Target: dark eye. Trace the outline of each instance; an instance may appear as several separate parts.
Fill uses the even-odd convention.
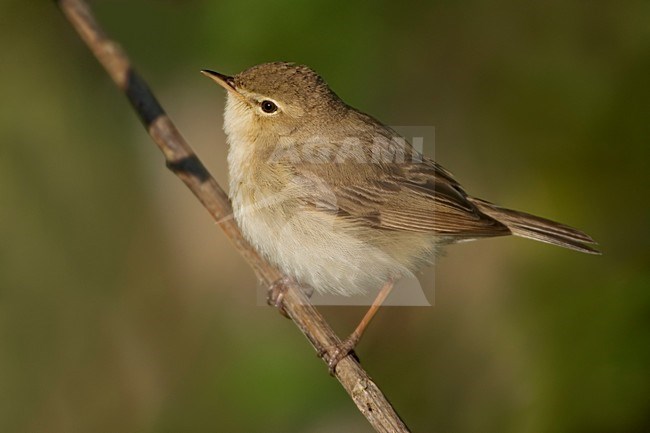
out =
[[[261,106],[262,110],[266,113],[272,113],[276,112],[278,108],[276,104],[273,102],[269,100],[265,100],[261,102]]]

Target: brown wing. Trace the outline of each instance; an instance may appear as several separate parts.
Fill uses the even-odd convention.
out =
[[[483,213],[473,204],[451,174],[431,160],[425,159],[416,163],[367,164],[357,163],[322,164],[304,164],[295,167],[297,176],[310,184],[312,193],[305,200],[306,204],[323,211],[336,212],[341,218],[348,218],[379,229],[416,232],[428,232],[460,238],[506,235],[510,233],[507,227]]]
[[[584,233],[571,227],[525,213],[498,207],[487,202],[469,197],[449,172],[431,160],[423,157],[407,142],[394,131],[367,115],[350,108],[330,130],[330,134],[322,145],[323,155],[331,155],[361,157],[361,162],[354,163],[326,162],[322,163],[290,164],[287,173],[296,183],[297,198],[306,206],[317,211],[332,213],[341,218],[382,230],[433,233],[457,239],[463,239],[512,234],[585,252],[600,253],[586,244],[594,244],[593,239]],[[381,155],[385,153],[390,157],[373,164],[377,149]],[[359,145],[349,149],[344,145],[350,139],[357,139]],[[392,154],[401,155],[405,159],[389,159]]]

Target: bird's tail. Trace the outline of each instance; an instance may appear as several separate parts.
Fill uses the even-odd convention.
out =
[[[476,205],[480,211],[507,226],[513,235],[543,242],[586,253],[595,254],[601,254],[601,252],[586,244],[597,244],[588,234],[563,224],[522,212],[503,208],[497,206],[484,200],[468,197],[471,202]]]

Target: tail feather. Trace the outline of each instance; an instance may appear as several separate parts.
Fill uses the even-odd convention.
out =
[[[579,230],[563,224],[522,212],[503,208],[497,206],[484,200],[467,197],[480,211],[507,226],[513,235],[543,242],[586,253],[593,254],[602,254],[598,250],[586,244],[597,244],[590,236]]]

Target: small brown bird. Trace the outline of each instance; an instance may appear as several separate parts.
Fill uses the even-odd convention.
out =
[[[353,349],[370,320],[391,289],[393,280],[408,276],[430,263],[441,246],[456,242],[510,234],[598,255],[597,250],[587,245],[596,243],[591,237],[571,227],[518,211],[506,209],[468,195],[450,173],[432,160],[420,154],[392,129],[343,102],[311,68],[290,63],[277,62],[254,66],[233,77],[207,70],[201,71],[228,91],[224,125],[229,145],[230,194],[235,218],[247,240],[265,257],[289,277],[320,292],[350,295],[381,288],[378,298],[360,325],[329,359],[330,369]]]

